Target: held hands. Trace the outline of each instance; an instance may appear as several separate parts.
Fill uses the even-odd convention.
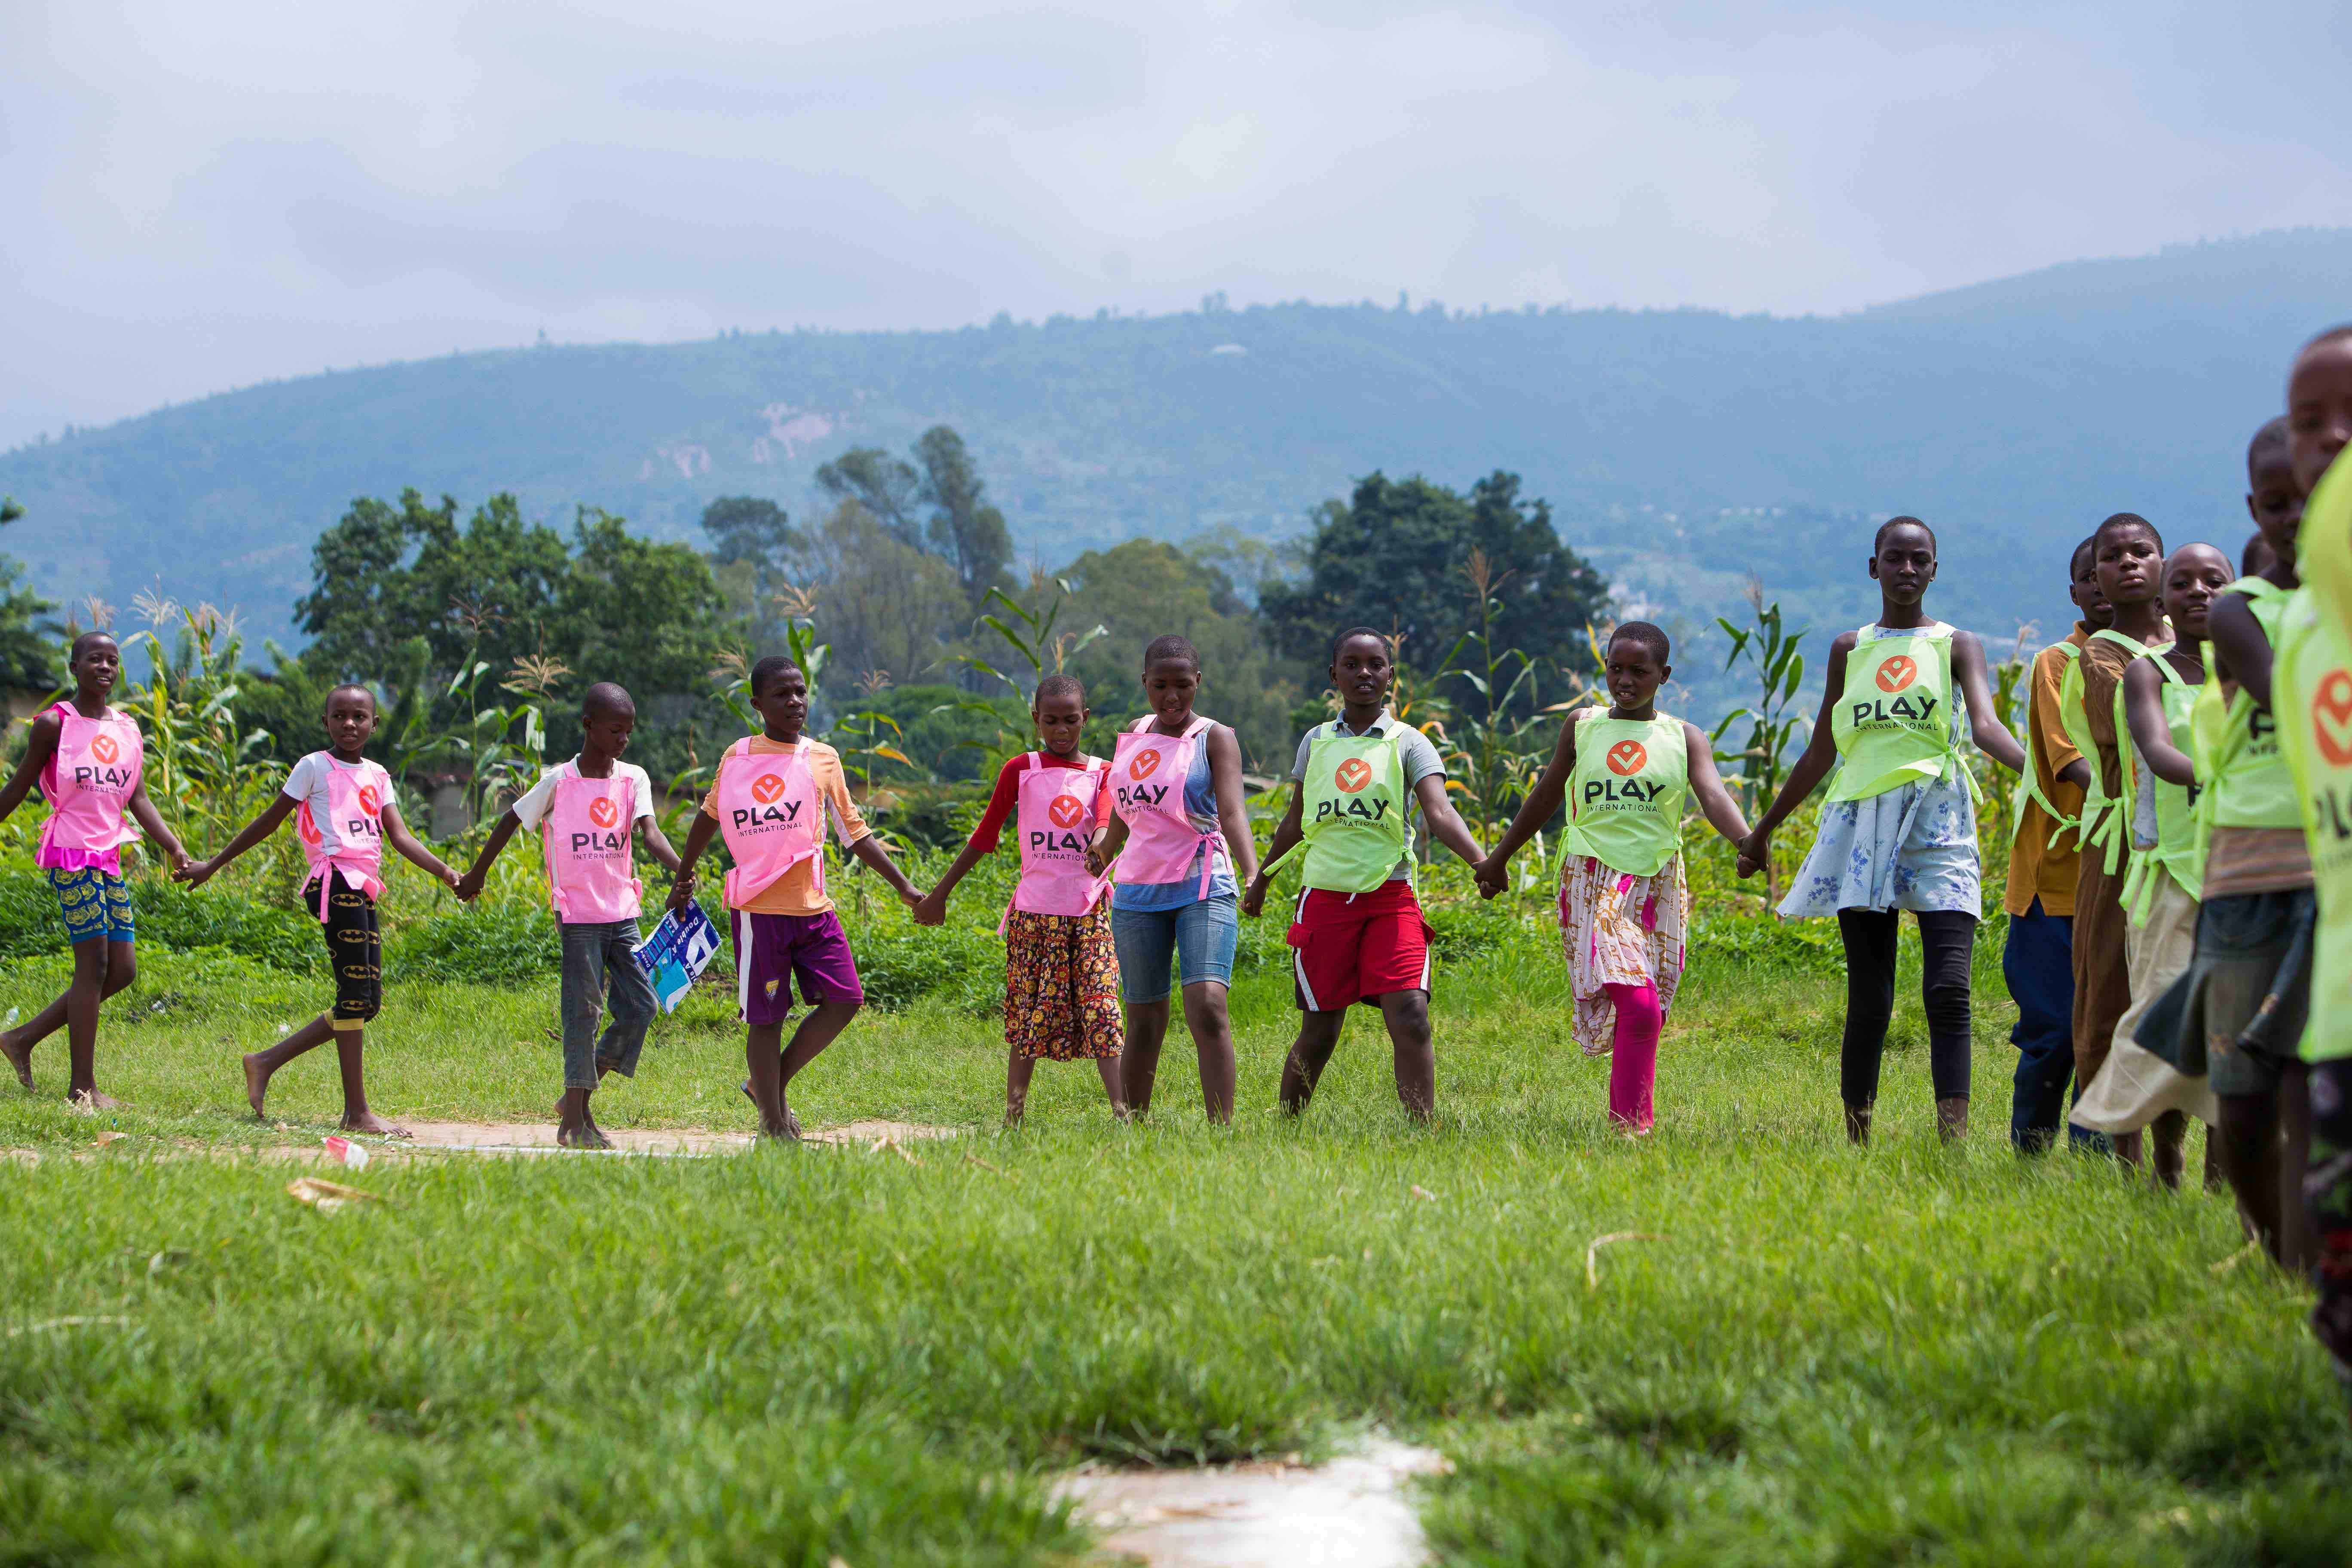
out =
[[[1085,854],[1085,862],[1089,874],[1098,878],[1103,874],[1108,860],[1103,848],[1108,831],[1108,826],[1096,830]]]
[[[913,905],[913,920],[918,926],[936,927],[943,924],[946,911],[946,900],[940,889],[936,888],[923,896]]]
[[[667,906],[671,912],[682,911],[691,900],[695,884],[694,875],[691,869],[683,869],[673,878],[673,884]]]
[[[184,847],[176,847],[169,852],[171,873],[174,880],[184,880],[193,863]]]
[[[1261,915],[1265,896],[1268,889],[1268,878],[1262,872],[1253,879],[1244,892],[1240,907],[1242,914],[1254,919]]]
[[[438,867],[436,876],[447,889],[457,894],[465,879],[454,868],[443,864]]]
[[[1507,862],[1504,858],[1490,854],[1486,858],[1476,863],[1472,868],[1482,899],[1490,900],[1507,890],[1508,887]]]
[[[483,888],[485,879],[482,871],[478,868],[467,873],[461,878],[454,889],[457,897],[462,901],[470,904],[478,899]]]
[[[192,889],[202,886],[215,874],[216,868],[213,860],[207,859],[189,864],[184,859],[173,867],[173,877],[176,880],[184,883]]]
[[[1737,843],[1737,869],[1738,877],[1744,879],[1756,874],[1764,868],[1769,855],[1769,833],[1759,827]]]

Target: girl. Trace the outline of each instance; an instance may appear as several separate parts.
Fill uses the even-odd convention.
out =
[[[941,925],[951,892],[982,857],[997,851],[1005,822],[1015,822],[1022,874],[999,928],[1006,942],[1005,1027],[1009,1051],[1005,1120],[1008,1126],[1020,1123],[1036,1060],[1094,1061],[1115,1116],[1125,1116],[1120,1066],[1119,973],[1103,882],[1085,864],[1088,839],[1109,817],[1108,763],[1079,750],[1084,728],[1090,715],[1084,686],[1076,677],[1059,673],[1042,678],[1033,697],[1032,718],[1043,749],[1014,756],[1003,763],[986,812],[956,860],[913,912],[918,925]]]
[[[1678,842],[1685,797],[1695,798],[1710,826],[1736,845],[1748,837],[1748,824],[1717,773],[1709,739],[1694,725],[1656,713],[1654,693],[1671,675],[1668,637],[1654,625],[1633,621],[1613,631],[1604,656],[1612,707],[1572,713],[1563,724],[1552,761],[1489,858],[1475,868],[1481,892],[1489,899],[1505,889],[1508,859],[1569,800],[1558,908],[1573,994],[1573,1034],[1588,1056],[1611,1056],[1609,1106],[1612,1121],[1634,1136],[1651,1130],[1656,1047],[1684,968],[1687,897]]]
[[[68,1101],[93,1110],[117,1109],[119,1102],[97,1090],[94,1077],[95,1039],[101,1001],[131,984],[136,976],[134,918],[120,851],[144,829],[163,847],[177,875],[187,866],[186,852],[143,792],[143,737],[133,721],[106,701],[119,678],[121,655],[114,637],[99,630],[77,637],[68,657],[75,698],[58,703],[34,720],[24,756],[0,795],[0,822],[15,811],[37,780],[52,810],[41,831],[35,859],[58,900],[75,963],[69,988],[25,1024],[0,1036],[0,1046],[24,1088],[32,1089],[31,1050],[62,1024],[69,1036]]]
[[[1933,531],[1916,517],[1897,517],[1880,526],[1867,570],[1883,593],[1879,619],[1832,643],[1822,702],[1811,743],[1739,851],[1743,878],[1762,868],[1772,832],[1837,764],[1838,773],[1821,809],[1818,836],[1779,911],[1785,919],[1835,913],[1846,955],[1849,1002],[1841,1054],[1841,1088],[1848,1135],[1856,1143],[1867,1142],[1893,999],[1899,910],[1917,914],[1925,952],[1923,988],[1938,1130],[1948,1141],[1966,1133],[1971,1052],[1970,956],[1981,903],[1972,776],[1957,748],[1963,732],[2000,765],[2020,772],[2026,761],[2019,742],[1994,720],[1984,652],[1977,637],[1926,616],[1920,604],[1937,571]]]
[[[1246,813],[1239,742],[1232,729],[1195,714],[1193,705],[1203,682],[1198,655],[1185,637],[1165,635],[1145,651],[1142,684],[1150,710],[1118,739],[1109,773],[1115,815],[1094,835],[1087,867],[1097,875],[1118,857],[1111,920],[1126,1023],[1122,1066],[1123,1101],[1135,1115],[1148,1111],[1167,1025],[1171,958],[1181,977],[1186,1022],[1196,1044],[1206,1113],[1213,1122],[1231,1121],[1236,1070],[1226,999],[1238,935],[1238,882],[1255,879],[1257,856]]]
[[[248,1105],[261,1120],[268,1083],[278,1068],[331,1038],[336,1042],[344,1097],[343,1131],[406,1138],[408,1131],[372,1113],[363,1084],[363,1030],[381,1005],[381,942],[377,913],[383,843],[387,841],[404,858],[454,890],[460,878],[411,834],[397,810],[389,773],[362,753],[378,720],[374,696],[366,687],[347,683],[329,693],[324,719],[331,748],[310,753],[294,765],[279,796],[215,856],[176,873],[193,888],[202,884],[276,830],[292,814],[310,872],[301,900],[321,921],[337,989],[334,1006],[268,1048],[242,1058]]]

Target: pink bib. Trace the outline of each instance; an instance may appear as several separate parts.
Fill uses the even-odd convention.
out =
[[[816,860],[816,890],[823,893],[823,806],[809,762],[806,738],[790,753],[751,753],[747,738],[723,753],[715,791],[722,836],[736,864],[726,875],[723,896],[729,908],[741,909],[803,860]]]
[[[571,772],[558,776],[541,823],[552,903],[558,920],[565,923],[609,923],[636,921],[642,914],[642,882],[634,875],[632,837],[636,804],[632,783],[616,769],[612,778],[593,780]]]
[[[95,867],[113,875],[121,875],[120,847],[142,837],[127,814],[127,804],[143,771],[143,742],[136,722],[113,709],[98,721],[83,717],[68,702],[59,702],[51,710],[61,719],[57,750],[43,777],[43,792],[52,808],[38,840],[35,865],[43,868],[71,870]]]
[[[1014,821],[1019,837],[1022,872],[1007,910],[1078,917],[1090,913],[1108,883],[1087,871],[1084,857],[1094,830],[1097,799],[1108,770],[1099,763],[1082,768],[1047,767],[1039,753],[1032,752],[1019,782]]]
[[[1211,722],[1198,715],[1181,735],[1170,736],[1150,730],[1155,720],[1147,714],[1135,729],[1118,734],[1110,773],[1116,813],[1129,824],[1129,836],[1117,863],[1116,877],[1120,885],[1161,884],[1181,880],[1192,869],[1196,857],[1200,865],[1198,899],[1207,898],[1221,836],[1195,829],[1184,807],[1184,794],[1195,751]]]
[[[327,792],[329,809],[340,845],[331,857],[307,799],[297,811],[297,828],[310,876],[320,881],[319,919],[325,921],[334,873],[340,873],[345,882],[377,899],[383,892],[380,873],[383,851],[382,813],[392,788],[389,773],[372,760],[352,767],[341,764],[328,754]]]

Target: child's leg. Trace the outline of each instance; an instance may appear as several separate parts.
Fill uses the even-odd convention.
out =
[[[2298,1058],[2286,1062],[2281,1074],[2277,1099],[2280,1131],[2280,1168],[2281,1172],[2279,1260],[2284,1268],[2299,1275],[2309,1271],[2316,1256],[2316,1243],[2301,1194],[2305,1173],[2308,1170],[2313,1134],[2308,1066]]]
[[[2020,1054],[2013,1079],[2011,1137],[2020,1152],[2039,1152],[2049,1149],[2064,1117],[2065,1091],[2073,1071],[2072,1020],[2074,990],[2071,949],[2072,917],[2048,915],[2037,897],[2026,912],[2010,918],[2003,951],[2003,978],[2020,1013],[2010,1037]]]
[[[1433,1116],[1435,1090],[1435,1064],[1427,992],[1416,989],[1383,993],[1378,1000],[1391,1041],[1395,1080],[1399,1100],[1409,1115],[1420,1121]]]
[[[1925,911],[1918,916],[1923,943],[1922,994],[1930,1043],[1930,1065],[1939,1134],[1948,1141],[1965,1135],[1971,1083],[1972,1026],[1970,963],[1978,917],[1964,911]]]
[[[759,1113],[762,1133],[772,1137],[791,1137],[794,1135],[785,1121],[782,1094],[782,1021],[748,1024],[746,1046],[747,1089]]]
[[[1035,1058],[1025,1055],[1018,1047],[1009,1047],[1005,1122],[1007,1126],[1018,1125],[1025,1112],[1025,1101],[1034,1073]]]
[[[1123,1119],[1127,1112],[1127,1105],[1124,1097],[1123,1069],[1121,1058],[1115,1055],[1094,1059],[1110,1106],[1116,1118]]]
[[[83,945],[100,950],[101,971],[94,988],[83,981],[78,950],[76,983],[68,994],[69,1099],[96,1109],[117,1109],[121,1103],[97,1090],[94,1075],[95,1048],[101,1002],[131,985],[137,976],[134,942],[112,939]]]
[[[1841,1047],[1841,1090],[1849,1137],[1857,1142],[1866,1141],[1877,1089],[1885,1034],[1892,1016],[1898,918],[1894,910],[1840,910],[1838,919],[1846,960],[1848,995]]]
[[[595,1047],[595,1077],[613,1070],[633,1079],[649,1028],[658,1014],[658,1002],[650,983],[635,962],[634,952],[639,934],[635,921],[621,921],[605,928],[602,951],[608,1022]]]
[[[1654,986],[1610,984],[1604,987],[1615,1009],[1609,1089],[1609,1109],[1612,1121],[1636,1132],[1646,1132],[1654,1122],[1654,1091],[1656,1055],[1664,1017]]]
[[[2216,1131],[2221,1141],[2222,1171],[2234,1196],[2242,1223],[2249,1235],[2275,1258],[2279,1256],[2282,1180],[2277,1098],[2276,1092],[2218,1095],[2221,1121]]]
[[[1122,1004],[1124,1035],[1121,1056],[1122,1100],[1132,1113],[1141,1115],[1149,1111],[1160,1058],[1171,1015],[1171,1000],[1164,995],[1153,1002]]]
[[[560,1002],[563,1087],[568,1103],[575,1091],[593,1091],[596,1085],[596,1037],[604,1009],[604,927],[588,923],[559,922],[561,963]]]
[[[1179,912],[1175,923],[1178,966],[1185,1018],[1195,1043],[1206,1114],[1213,1123],[1230,1122],[1238,1073],[1226,1000],[1239,931],[1238,899],[1228,893],[1193,903]]]
[[[2348,1394],[2352,1394],[2352,1058],[2313,1064],[2308,1070],[2308,1103],[2310,1114],[2310,1159],[2303,1179],[2302,1195],[2315,1255],[2313,1276],[2320,1296],[2311,1318],[2315,1337],[2333,1359],[2336,1373]]]
[[[1278,1089],[1279,1105],[1286,1112],[1295,1115],[1304,1110],[1311,1099],[1322,1071],[1335,1051],[1344,1028],[1345,1010],[1302,1011],[1297,1034],[1286,1058]]]
[[[1160,1058],[1171,1016],[1170,976],[1176,946],[1174,912],[1123,910],[1113,907],[1109,917],[1118,968],[1124,1036],[1121,1053],[1122,1103],[1135,1115],[1146,1114],[1150,1109]]]

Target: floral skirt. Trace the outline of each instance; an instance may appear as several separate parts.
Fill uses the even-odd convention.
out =
[[[1014,910],[1009,912],[1004,933],[1007,946],[1005,1025],[1008,1044],[1025,1058],[1064,1061],[1114,1058],[1123,1045],[1118,966],[1107,900],[1086,916],[1063,916]]]
[[[1679,855],[1651,878],[1622,873],[1590,857],[1572,857],[1564,868],[1558,907],[1573,999],[1572,1035],[1587,1056],[1606,1056],[1612,1049],[1616,1008],[1604,989],[1611,984],[1655,987],[1662,1016],[1670,1007],[1684,968],[1687,895],[1681,858]]]

